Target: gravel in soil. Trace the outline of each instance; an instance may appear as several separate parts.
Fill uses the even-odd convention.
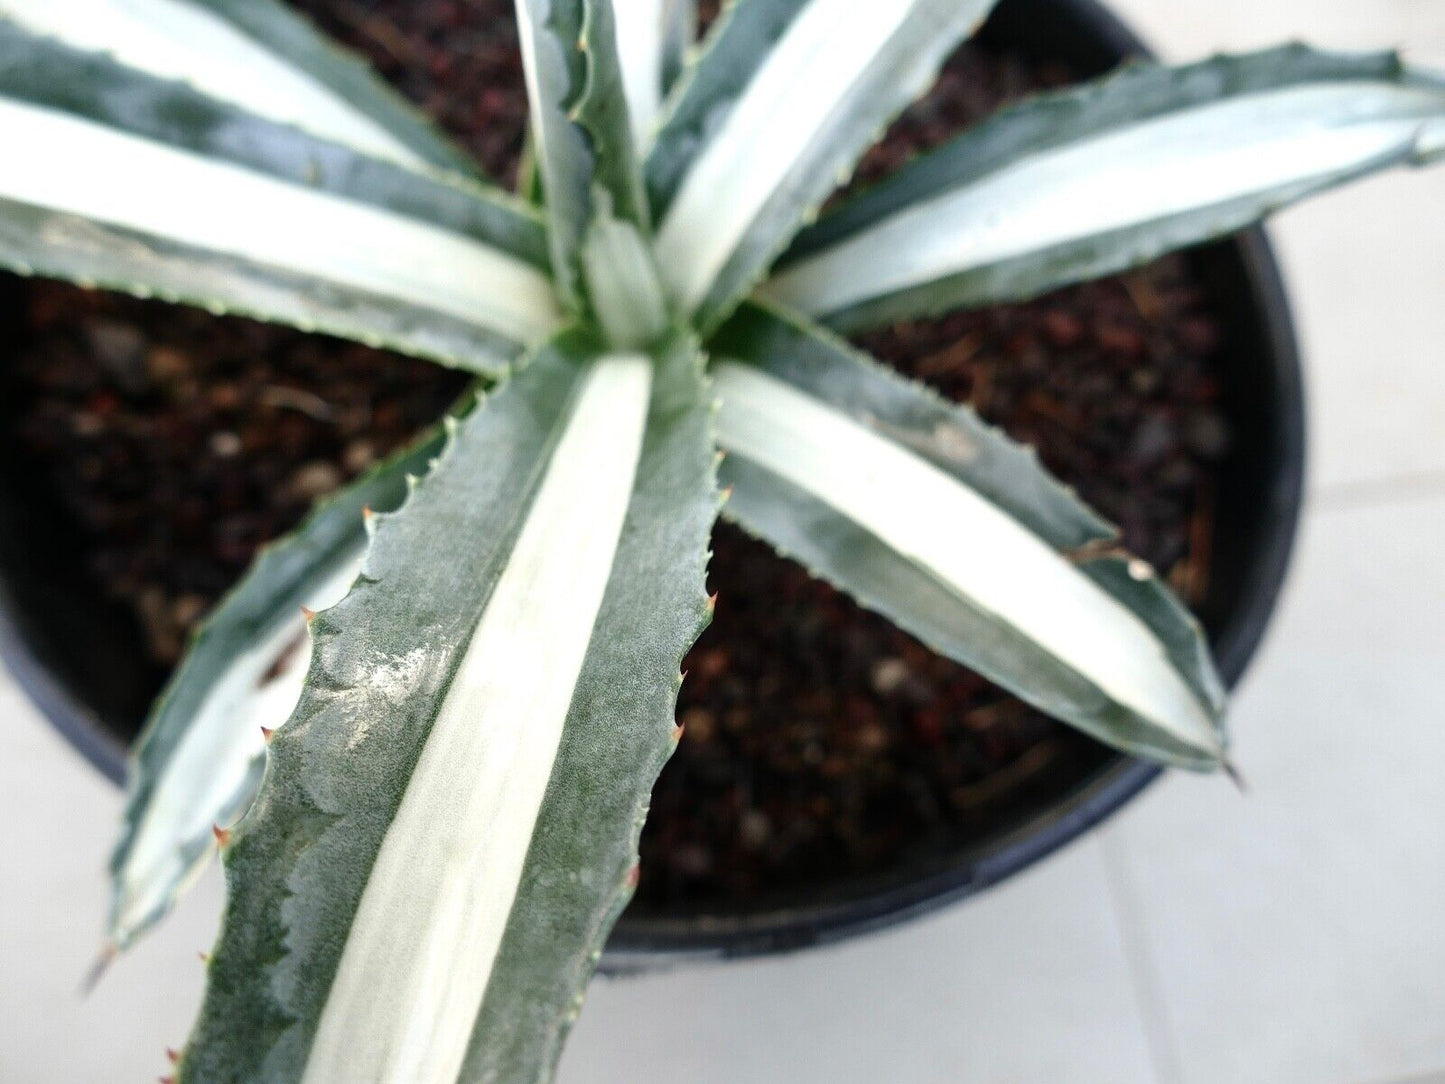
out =
[[[1098,760],[1093,744],[948,661],[725,524],[718,529],[710,579],[721,595],[714,624],[690,655],[679,711],[687,736],[658,786],[646,835],[638,909],[666,914],[729,908],[814,890],[831,881],[875,874],[997,831],[1071,766]],[[356,474],[440,414],[463,385],[459,376],[406,358],[248,322],[45,283],[21,284],[22,347],[0,370],[0,440],[45,480],[87,542],[86,575],[133,609],[159,676],[177,659],[188,630],[245,567],[260,544],[295,524],[313,500]],[[1211,360],[1221,338],[1217,309],[1185,259],[1170,258],[1130,275],[1056,292],[1037,301],[897,326],[861,339],[864,347],[1037,447],[1047,465],[1122,526],[1128,543],[1197,600],[1205,589],[1213,476],[1229,440]],[[471,150],[491,177],[514,183],[527,113],[510,0],[296,0],[323,28],[366,55],[389,80]],[[858,183],[874,179],[1006,103],[1068,79],[1066,70],[967,46],[952,59],[936,89],[906,114],[861,166]]]

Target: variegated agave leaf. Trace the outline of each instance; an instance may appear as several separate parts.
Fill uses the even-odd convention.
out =
[[[1145,563],[1116,554],[1090,559],[1115,533],[1044,471],[1037,458],[959,407],[881,367],[820,330],[787,315],[750,304],[739,311],[713,342],[724,482],[735,488],[726,513],[754,533],[948,656],[982,673],[1054,716],[1126,751],[1188,768],[1217,769],[1224,755],[1223,695],[1200,627]]]
[[[445,176],[408,170],[242,112],[188,89],[0,24],[0,135],[10,152],[0,181],[0,264],[12,270],[100,285],[332,333],[498,376],[521,350],[559,327],[560,313],[547,273],[544,226],[533,211],[501,193]],[[105,162],[105,184],[96,183],[95,162]]]
[[[620,72],[628,103],[634,147],[641,149],[649,146],[661,110],[664,96],[683,69],[684,59],[696,36],[697,16],[694,0],[629,0],[614,5]]]
[[[358,60],[318,35],[308,23],[279,0],[0,0],[0,16],[37,35],[50,36],[81,51],[111,54],[119,62],[161,79],[185,82],[210,97],[229,102],[272,121],[300,127],[321,138],[351,146],[365,154],[412,166],[425,164],[472,174],[476,166]]]
[[[991,8],[994,0],[898,0],[888,3],[860,3],[855,0],[739,0],[726,11],[694,69],[679,83],[647,162],[647,180],[657,227],[657,256],[663,278],[680,313],[691,314],[705,331],[714,328],[755,285],[771,262],[852,168],[886,124],[929,87],[948,52],[974,29]]]
[[[1388,167],[1427,162],[1445,153],[1445,81],[1409,71],[1393,56],[1339,56],[1296,46],[1240,57],[1221,57],[1179,69],[1139,64],[1101,82],[1045,96],[1000,114],[833,212],[799,238],[764,294],[841,327],[853,329],[990,302],[1030,297],[1061,285],[1135,266],[1170,250],[1228,234],[1295,200]]]
[[[599,269],[583,265],[591,227],[599,220],[616,221],[638,236],[630,248],[652,261],[641,239],[648,233],[648,215],[636,153],[610,0],[516,0],[517,16],[531,108],[531,135],[548,211],[554,270],[562,296],[579,310],[585,307],[588,286],[597,283],[594,276],[585,284],[582,273]]]
[[[684,70],[686,60],[696,38],[698,22],[695,0],[634,0],[612,7],[621,80],[627,101],[633,147],[640,152],[651,144],[664,98]],[[519,189],[530,202],[540,205],[544,202],[534,131],[529,131],[519,170]]]
[[[695,350],[681,341],[657,359],[607,353],[585,334],[561,336],[460,424],[439,463],[398,514],[380,519],[358,588],[311,624],[316,653],[297,715],[275,737],[260,795],[225,852],[230,898],[201,1019],[179,1067],[185,1081],[540,1081],[548,1079],[607,931],[630,894],[647,795],[675,740],[673,716],[682,656],[709,617],[702,583],[708,535],[717,508],[712,420]]]
[[[108,935],[112,951],[124,949],[161,918],[214,854],[214,826],[231,826],[253,801],[264,759],[265,732],[280,727],[296,707],[312,654],[304,612],[325,610],[345,596],[358,575],[366,549],[365,515],[395,509],[406,493],[408,476],[423,474],[442,447],[440,430],[390,459],[318,506],[294,532],[264,549],[248,573],[208,617],[153,710],[132,757],[124,831],[111,862],[113,896]]]
[[[460,422],[424,484],[379,525],[368,552],[356,532],[359,502],[395,503],[399,468],[360,484],[269,555],[216,616],[163,703],[141,755],[128,837],[118,853],[117,942],[154,921],[209,849],[209,820],[227,821],[250,802],[262,716],[301,700],[271,746],[258,796],[225,849],[231,895],[204,1008],[179,1070],[190,1081],[547,1081],[605,937],[634,884],[637,839],[652,781],[672,748],[679,661],[708,616],[702,583],[720,443],[739,522],[937,648],[1116,747],[1188,768],[1215,768],[1226,754],[1221,691],[1200,629],[1148,567],[1117,552],[1113,532],[1026,454],[967,412],[880,368],[794,310],[849,326],[1046,289],[1229,230],[1288,200],[1390,163],[1432,158],[1445,148],[1440,85],[1385,58],[1340,59],[1297,49],[1180,69],[1135,70],[1092,88],[1039,100],[969,134],[803,230],[884,125],[928,86],[945,56],[991,9],[992,0],[736,0],[680,76],[695,14],[683,0],[516,0],[546,213],[462,177],[452,149],[273,0],[74,0],[61,14],[34,0],[1,0],[0,131],[11,154],[0,176],[0,265],[204,305],[399,349],[493,377],[516,374]],[[719,429],[694,338],[712,337]],[[788,301],[743,302],[796,236],[765,296]],[[350,592],[303,631],[292,608],[332,601]]]

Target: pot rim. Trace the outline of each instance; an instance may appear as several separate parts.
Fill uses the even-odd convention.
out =
[[[879,878],[880,887],[835,899],[730,916],[623,917],[608,943],[601,970],[616,974],[705,959],[727,959],[786,952],[830,943],[898,924],[956,903],[1014,875],[1076,839],[1124,806],[1163,774],[1159,767],[1118,755],[1033,818],[950,859],[948,866],[924,874],[899,872]],[[1304,394],[1299,348],[1284,284],[1264,230],[1256,227],[1222,243],[1243,274],[1244,291],[1258,323],[1261,352],[1271,362],[1259,378],[1268,384],[1271,467],[1255,549],[1243,573],[1238,602],[1225,617],[1214,648],[1221,675],[1231,688],[1238,683],[1265,634],[1291,559],[1302,503],[1306,452]],[[0,576],[0,656],[14,680],[42,714],[79,753],[111,781],[123,786],[129,759],[127,748],[46,663],[23,632],[14,595]],[[1118,59],[1151,55],[1141,40],[1097,0],[1043,0],[1093,35],[1101,48]]]

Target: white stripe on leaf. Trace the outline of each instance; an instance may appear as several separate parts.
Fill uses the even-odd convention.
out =
[[[661,107],[663,88],[668,9],[668,0],[616,0],[613,5],[618,53],[635,144],[639,147],[645,146]]]
[[[765,238],[763,248],[776,248],[828,192],[818,181],[818,171],[850,173],[858,152],[894,114],[927,88],[946,52],[992,7],[992,0],[901,0],[895,3],[859,3],[855,0],[812,0],[794,17],[776,45],[689,166],[658,230],[658,261],[676,302],[690,312],[701,306],[743,244],[778,198],[792,204],[782,238]],[[743,20],[753,15],[744,1],[730,17]]]
[[[1019,522],[935,466],[812,397],[748,366],[725,362],[714,368],[715,387],[722,404],[718,420],[719,443],[730,453],[753,462],[810,493],[934,576],[940,585],[1004,621],[1121,704],[1162,728],[1178,741],[1213,758],[1222,753],[1212,718],[1172,665],[1163,646],[1142,621]]]
[[[1101,242],[1102,250],[1139,248],[1114,260],[1101,255],[1099,271],[1110,269],[1238,227],[1324,184],[1414,156],[1426,158],[1445,149],[1445,99],[1438,88],[1359,81],[1295,86],[1195,107],[1029,155],[988,175],[894,213],[784,268],[762,291],[768,297],[814,315],[828,315],[964,273],[1038,255],[1042,264],[1053,249],[1159,224],[1156,234]],[[1171,231],[1167,223],[1197,212],[1200,220]],[[1055,285],[1046,266],[1040,272],[1040,285]],[[1219,208],[1216,221],[1206,217],[1209,208]]]
[[[457,1077],[510,913],[576,685],[612,567],[640,456],[651,385],[651,362],[640,355],[603,358],[588,375],[507,563],[451,684],[366,884],[307,1062],[304,1081],[315,1084],[346,1080],[453,1082]]]
[[[0,177],[0,198],[170,241],[434,311],[524,344],[543,337],[561,320],[550,282],[541,271],[502,251],[419,221],[143,139],[62,112],[0,99],[0,134],[12,152]],[[104,184],[95,183],[95,163],[104,163]]]
[[[35,33],[52,36],[79,50],[111,54],[122,63],[162,78],[186,82],[213,98],[237,103],[268,119],[298,126],[314,134],[405,165],[422,165],[422,159],[382,127],[308,75],[246,35],[222,17],[184,0],[0,0],[0,15]]]
[[[672,82],[680,72],[697,30],[695,0],[612,0],[619,59],[629,110],[635,146],[640,153],[649,146],[662,111],[664,100]]]
[[[230,826],[244,811],[254,787],[247,783],[264,748],[263,728],[274,731],[287,721],[301,696],[313,648],[300,610],[284,617],[253,646],[237,656],[221,678],[214,683],[172,755],[134,831],[122,865],[116,871],[110,933],[118,948],[164,913],[210,856],[213,825]],[[361,569],[364,549],[311,590],[305,604],[314,612],[330,608],[346,595]]]
[[[532,136],[546,199],[554,275],[559,294],[573,307],[582,307],[586,290],[579,265],[589,226],[599,218],[611,216],[649,232],[650,217],[633,140],[625,72],[618,52],[617,29],[610,0],[515,0],[521,56],[528,93]]]

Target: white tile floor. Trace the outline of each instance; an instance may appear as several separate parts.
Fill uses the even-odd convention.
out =
[[[1445,729],[1445,692],[1436,679],[1445,649],[1445,564],[1445,304],[1445,172],[1388,178],[1286,215],[1276,231],[1302,323],[1311,368],[1314,465],[1311,508],[1299,560],[1274,633],[1237,702],[1235,725],[1253,793],[1244,799],[1223,783],[1170,779],[1100,833],[978,902],[885,936],[795,958],[596,985],[564,1064],[563,1084],[666,1081],[861,1084],[882,1080],[1035,1084],[1391,1084],[1445,1082]],[[54,737],[0,675],[0,1084],[148,1081],[164,1069],[163,1047],[182,1038],[202,980],[195,952],[210,943],[221,894],[214,877],[86,1002],[75,991],[96,944],[103,906],[102,870],[119,800]],[[1404,45],[1417,60],[1445,67],[1445,0],[1123,0],[1118,7],[1173,58],[1299,36],[1342,48]]]

